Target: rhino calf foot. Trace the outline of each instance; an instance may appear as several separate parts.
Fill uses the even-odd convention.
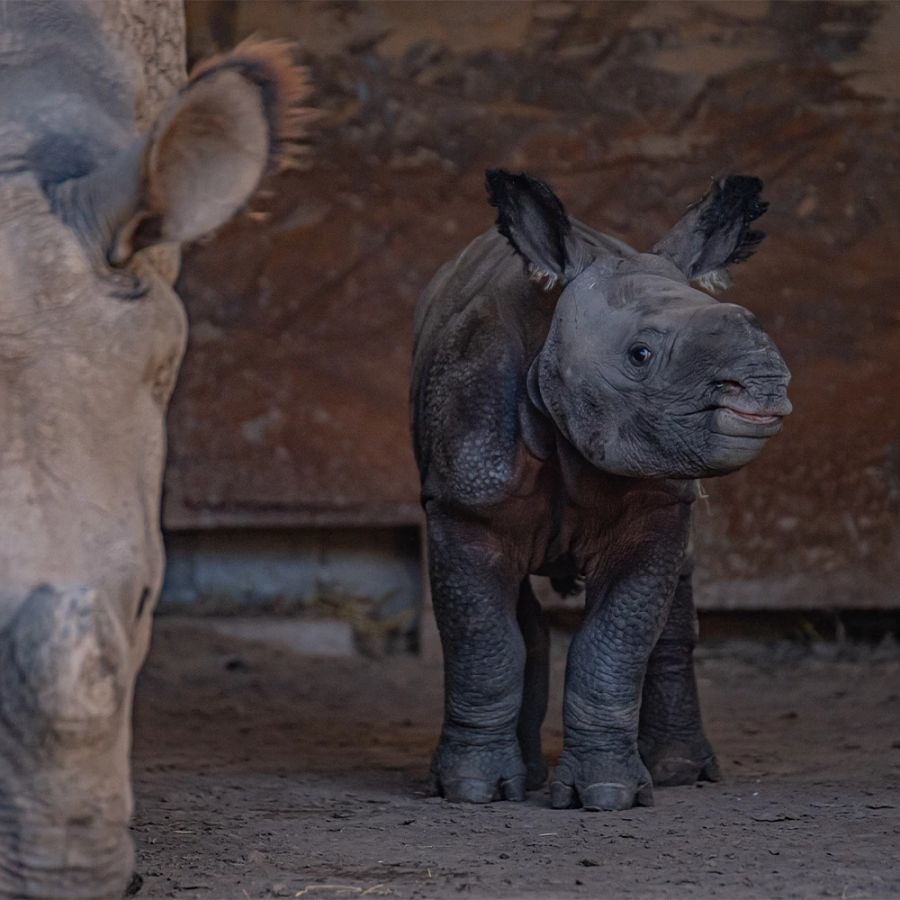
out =
[[[650,774],[636,752],[626,757],[619,754],[595,750],[577,751],[565,749],[551,779],[550,789],[551,805],[554,809],[582,808],[589,811],[612,811],[629,809],[635,806],[653,806],[653,792]]]
[[[691,740],[654,742],[642,740],[640,744],[641,755],[652,776],[653,784],[662,787],[691,785],[699,781],[717,782],[722,777],[714,751],[703,733]]]
[[[467,803],[487,803],[499,800],[525,801],[528,788],[528,773],[515,737],[500,744],[476,745],[467,744],[444,737],[433,757],[431,769],[434,789],[437,794],[452,802]]]

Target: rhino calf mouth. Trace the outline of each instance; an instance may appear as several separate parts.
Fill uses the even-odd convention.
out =
[[[783,422],[783,415],[778,413],[764,412],[751,412],[728,406],[719,406],[714,409],[712,419],[712,426],[713,430],[725,436],[767,438],[776,434],[781,430]]]

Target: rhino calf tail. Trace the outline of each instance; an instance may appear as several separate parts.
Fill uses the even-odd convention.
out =
[[[121,898],[133,868],[133,846],[127,829],[131,808],[128,765],[130,705],[135,673],[130,642],[109,601],[96,590],[80,587],[60,588],[44,585],[32,591],[0,636],[0,896],[32,898]]]

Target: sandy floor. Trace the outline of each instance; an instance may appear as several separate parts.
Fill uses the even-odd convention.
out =
[[[550,810],[542,792],[523,804],[498,803],[485,807],[456,806],[426,795],[427,763],[440,721],[439,667],[409,658],[373,660],[300,657],[285,649],[214,633],[202,620],[160,619],[138,693],[134,761],[138,869],[145,881],[138,898],[207,897],[254,900],[261,897],[536,898],[699,898],[900,897],[900,657],[895,646],[810,650],[730,644],[704,649],[698,667],[709,729],[726,777],[720,785],[656,790],[656,807],[611,814]],[[560,748],[559,705],[562,653],[558,652],[546,736],[551,758]]]

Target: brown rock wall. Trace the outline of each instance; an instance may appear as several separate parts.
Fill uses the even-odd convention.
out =
[[[551,180],[572,214],[646,248],[717,175],[739,171],[762,175],[772,206],[763,223],[769,237],[755,260],[739,268],[728,298],[753,308],[774,335],[794,372],[794,417],[756,465],[723,481],[706,482],[710,511],[698,510],[698,539],[706,601],[718,605],[859,605],[897,603],[900,495],[900,182],[898,178],[900,6],[888,3],[673,2],[659,3],[286,3],[189,3],[189,30],[195,55],[253,32],[295,39],[317,85],[316,103],[327,112],[308,169],[273,179],[265,224],[247,218],[187,254],[180,285],[192,321],[191,344],[170,417],[171,447],[165,514],[169,527],[414,521],[418,513],[406,418],[411,319],[415,298],[438,266],[493,221],[483,198],[482,172],[489,164],[528,169]]]

